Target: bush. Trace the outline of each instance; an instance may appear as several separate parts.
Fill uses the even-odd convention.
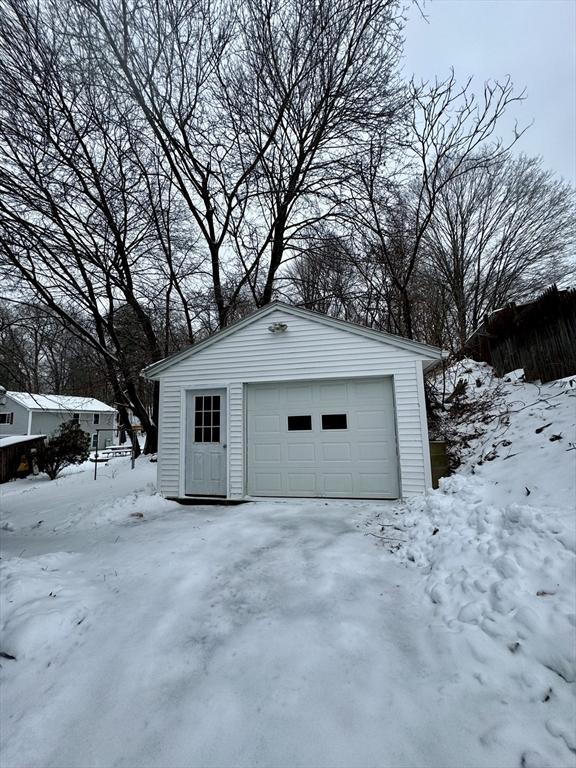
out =
[[[60,425],[58,429],[51,437],[43,452],[42,461],[42,471],[46,473],[53,481],[65,467],[82,463],[88,459],[90,448],[90,436],[80,429],[79,423],[75,420],[70,420]]]

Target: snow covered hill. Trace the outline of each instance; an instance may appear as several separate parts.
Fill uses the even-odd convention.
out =
[[[508,701],[511,716],[494,728],[494,738],[504,743],[516,731],[519,711],[525,710],[534,724],[529,737],[537,741],[546,733],[566,744],[566,760],[576,761],[576,379],[567,379],[543,385],[524,382],[520,371],[497,380],[489,366],[466,360],[447,371],[447,392],[452,392],[459,379],[467,383],[461,398],[452,401],[455,413],[444,416],[444,428],[459,445],[464,461],[454,476],[441,480],[441,488],[425,497],[413,499],[400,519],[408,540],[396,553],[403,561],[417,567],[425,578],[425,590],[435,607],[435,616],[452,632],[463,634],[477,685]],[[544,749],[524,754],[522,765],[532,768],[561,764]]]

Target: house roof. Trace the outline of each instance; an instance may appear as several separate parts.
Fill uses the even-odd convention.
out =
[[[254,322],[278,309],[298,317],[303,317],[330,326],[412,352],[426,360],[433,361],[441,359],[445,354],[438,348],[388,333],[371,329],[353,322],[336,319],[317,312],[276,301],[270,303],[243,319],[215,333],[202,341],[148,366],[142,370],[142,375],[148,378],[153,379],[160,373],[187,358],[201,351],[207,347],[231,335]]]
[[[114,412],[116,409],[94,398],[60,395],[36,394],[24,392],[17,392],[7,391],[5,395],[18,404],[29,410],[42,411],[89,412]]]

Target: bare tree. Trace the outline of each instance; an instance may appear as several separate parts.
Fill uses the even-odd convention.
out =
[[[99,357],[94,354],[94,350],[66,328],[58,316],[36,303],[26,303],[19,300],[12,302],[5,302],[0,309],[0,380],[7,389],[37,393],[71,394],[95,397],[104,401],[109,400],[113,395]]]
[[[455,346],[460,348],[486,313],[513,301],[518,301],[534,295],[548,285],[562,280],[574,270],[576,237],[573,224],[576,212],[574,192],[569,185],[542,168],[542,162],[537,158],[505,156],[489,164],[477,163],[473,169],[453,180],[440,191],[430,225],[425,235],[423,247],[430,275],[445,286],[450,296],[449,313]]]
[[[39,391],[39,360],[42,354],[42,349],[47,340],[47,336],[42,325],[38,323],[37,313],[31,311],[24,314],[15,312],[7,302],[0,306],[0,381],[7,390]]]
[[[118,306],[129,305],[146,341],[148,362],[159,359],[164,351],[149,310],[150,289],[163,275],[170,284],[174,279],[174,262],[166,271],[155,267],[158,244],[169,240],[165,218],[158,218],[159,203],[149,179],[156,169],[156,179],[163,179],[141,133],[135,133],[127,106],[98,89],[76,65],[70,38],[57,26],[45,26],[46,18],[23,0],[9,0],[4,7],[4,21],[0,33],[0,86],[5,96],[0,114],[0,245],[5,281],[24,279],[24,293],[28,290],[99,354],[105,365],[117,404],[136,412],[148,435],[148,450],[156,450],[156,422],[138,395],[139,380],[126,361],[126,351],[116,332],[115,315]]]
[[[430,84],[412,85],[410,101],[411,114],[403,144],[405,165],[393,174],[388,153],[376,136],[352,178],[358,193],[352,197],[348,218],[372,243],[372,251],[384,267],[398,297],[397,331],[410,338],[414,335],[411,289],[414,273],[421,258],[424,237],[429,228],[442,191],[454,181],[480,167],[488,166],[503,157],[521,134],[517,131],[509,142],[496,138],[495,132],[500,118],[508,107],[523,97],[515,95],[510,80],[485,84],[482,97],[477,100],[470,80],[459,87],[453,72],[448,79]],[[365,278],[372,280],[369,269],[365,269]]]
[[[356,319],[355,305],[358,298],[356,272],[346,239],[330,229],[320,226],[307,233],[307,239],[297,259],[290,261],[278,280],[278,293],[298,305],[311,310],[342,319]]]
[[[247,0],[234,10],[222,1],[206,4],[193,0],[158,2],[151,0],[69,0],[76,38],[86,60],[96,61],[107,88],[121,88],[140,113],[186,205],[208,256],[213,294],[220,326],[226,325],[235,303],[247,287],[257,305],[271,299],[275,278],[288,243],[314,220],[328,215],[334,204],[327,192],[342,182],[341,159],[354,150],[377,122],[392,123],[398,108],[398,88],[393,79],[399,50],[399,8],[397,0],[328,0],[318,5],[302,0]]]
[[[371,134],[376,131],[388,140],[401,115],[404,93],[396,78],[400,28],[397,3],[392,0],[332,0],[318,4],[297,0],[286,3],[252,0],[248,3],[249,22],[246,26],[251,52],[247,72],[242,72],[244,87],[232,89],[234,113],[242,123],[249,154],[261,156],[254,178],[254,195],[259,226],[253,247],[243,241],[242,250],[253,255],[250,281],[257,304],[266,304],[272,297],[277,274],[287,250],[296,250],[301,238],[320,222],[331,220],[339,210],[351,161],[362,152]]]

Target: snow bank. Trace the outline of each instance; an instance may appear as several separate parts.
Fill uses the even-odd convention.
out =
[[[32,559],[12,559],[0,565],[0,579],[3,587],[0,596],[0,615],[3,619],[2,632],[2,652],[20,661],[41,661],[60,662],[65,658],[69,644],[82,635],[88,626],[85,622],[90,612],[89,608],[91,589],[85,579],[78,579],[74,570],[68,570],[68,564],[76,561],[77,556],[65,553],[55,553]]]
[[[528,755],[522,765],[571,765],[576,763],[576,708],[574,685],[576,678],[576,421],[576,388],[573,378],[543,385],[525,383],[519,371],[497,381],[488,366],[467,361],[447,373],[452,385],[464,376],[470,390],[488,405],[447,427],[460,435],[464,462],[456,474],[441,481],[439,490],[410,501],[402,522],[407,543],[396,552],[404,562],[418,566],[425,578],[425,591],[435,608],[435,615],[451,632],[463,634],[484,684],[504,692],[513,709],[532,704],[533,737],[553,736],[558,752],[537,751]]]
[[[402,557],[427,570],[426,592],[437,607],[437,614],[452,629],[458,629],[461,623],[475,625],[509,651],[530,657],[554,672],[565,682],[576,682],[576,650],[574,639],[576,592],[576,566],[573,510],[543,511],[537,508],[516,504],[499,507],[485,501],[485,482],[476,479],[455,476],[444,481],[441,491],[411,503],[411,540],[402,553]]]
[[[94,465],[90,462],[66,468],[60,477],[53,481],[48,480],[47,476],[30,477],[0,486],[0,529],[9,532],[21,533],[35,528],[40,525],[54,533],[71,532],[104,527],[112,523],[132,524],[136,521],[160,517],[168,512],[180,508],[176,503],[167,501],[157,493],[154,477],[156,464],[151,466],[147,457],[142,457],[136,461],[135,470],[130,470],[130,458],[116,458],[98,468],[97,479],[93,479]]]
[[[522,370],[511,372],[501,379],[496,377],[490,365],[463,359],[434,380],[437,393],[444,392],[449,401],[434,428],[435,436],[447,439],[456,445],[462,465],[458,472],[467,475],[473,474],[487,480],[486,492],[495,503],[526,502],[538,506],[574,506],[576,499],[576,376],[545,384],[524,382]],[[449,399],[459,380],[466,384],[462,395]]]

